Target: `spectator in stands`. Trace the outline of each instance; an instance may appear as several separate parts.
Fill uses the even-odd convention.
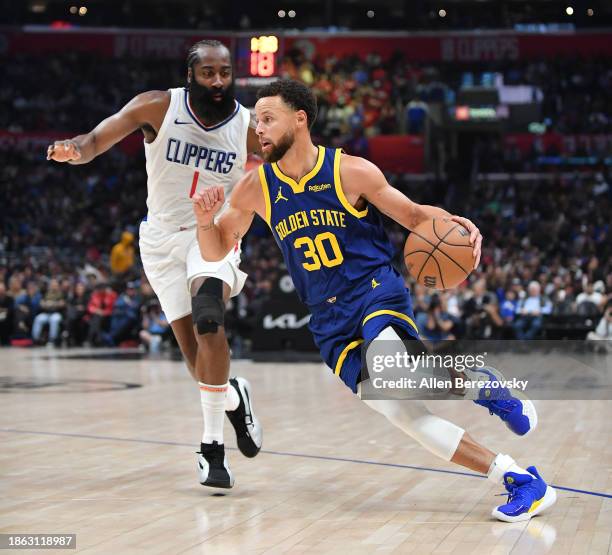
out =
[[[9,280],[9,284],[8,295],[12,298],[14,302],[21,296],[26,293],[23,286],[23,280],[19,274],[13,274]]]
[[[146,305],[143,310],[142,329],[139,335],[143,344],[149,352],[154,353],[159,352],[161,344],[165,338],[169,336],[170,330],[169,324],[157,300],[153,300]]]
[[[587,340],[592,341],[604,341],[601,346],[603,351],[612,352],[612,302],[609,302],[605,308],[603,316],[594,331],[590,331],[587,335]]]
[[[15,336],[21,339],[31,339],[31,330],[34,319],[40,310],[41,296],[37,283],[34,281],[29,281],[26,286],[26,291],[17,297],[15,304]]]
[[[563,289],[556,291],[553,300],[553,308],[552,313],[556,315],[567,315],[576,313],[575,304],[575,298],[573,292],[573,285],[568,285]]]
[[[505,298],[501,306],[500,311],[500,315],[505,324],[510,324],[513,322],[516,312],[518,304],[517,294],[514,290],[510,289],[505,294]]]
[[[422,336],[433,343],[445,340],[452,340],[456,337],[451,333],[455,324],[451,316],[447,311],[445,297],[435,294],[431,296],[429,305],[426,312],[420,312],[417,317],[417,326]]]
[[[110,324],[108,332],[102,334],[102,341],[107,346],[114,346],[118,345],[125,340],[132,339],[137,335],[140,312],[140,300],[138,294],[138,286],[140,285],[135,282],[127,282],[125,291],[118,297],[114,303],[110,320]]]
[[[586,284],[584,291],[577,296],[576,301],[577,309],[578,313],[587,315],[592,314],[601,314],[600,308],[606,299],[605,294],[605,287],[603,281],[599,281],[594,284],[590,282]]]
[[[110,264],[111,270],[115,279],[120,280],[126,277],[130,271],[134,266],[135,259],[134,236],[130,231],[124,231],[119,242],[114,245],[111,251],[110,258]]]
[[[468,337],[475,339],[490,339],[498,337],[503,325],[503,321],[499,313],[496,295],[486,290],[487,284],[485,278],[480,278],[473,283],[472,290],[472,296],[466,300],[463,309],[466,320]]]
[[[405,109],[405,115],[406,129],[409,134],[419,135],[423,133],[425,126],[425,122],[428,111],[428,105],[418,98],[413,98],[407,105]]]
[[[80,346],[87,336],[88,325],[87,320],[87,309],[89,301],[89,294],[84,283],[78,281],[68,296],[67,302],[66,319],[66,335],[69,346]]]
[[[0,345],[8,345],[9,343],[13,328],[13,308],[14,300],[7,292],[5,282],[0,280]]]
[[[59,337],[61,323],[63,319],[64,312],[66,305],[66,301],[58,280],[52,278],[49,282],[46,294],[40,303],[40,311],[34,319],[32,330],[32,338],[35,343],[40,344],[42,333],[45,326],[49,326],[47,346],[51,346],[55,345]]]
[[[552,309],[551,303],[541,295],[541,285],[536,281],[531,281],[528,286],[528,296],[519,302],[516,313],[516,317],[513,326],[517,340],[529,340],[533,339],[538,335],[542,328],[543,322],[543,315],[550,314]]]
[[[146,279],[146,276],[142,275],[140,281],[140,289],[139,294],[142,306],[147,306],[153,302],[157,302],[157,298],[150,284]]]
[[[104,283],[97,285],[90,298],[87,308],[89,319],[89,327],[86,344],[97,346],[103,344],[102,335],[108,327],[115,302],[117,298],[117,293],[107,284]]]

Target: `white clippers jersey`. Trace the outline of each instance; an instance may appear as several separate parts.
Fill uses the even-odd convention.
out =
[[[146,168],[148,176],[148,193],[147,204],[149,215],[164,224],[174,227],[187,227],[195,225],[195,218],[190,198],[196,191],[208,186],[221,185],[225,188],[226,202],[234,185],[243,175],[247,157],[247,134],[251,112],[236,101],[235,111],[227,119],[216,125],[207,127],[199,120],[189,105],[187,89],[181,88],[170,89],[171,99],[169,107],[157,136],[152,143],[145,143]]]

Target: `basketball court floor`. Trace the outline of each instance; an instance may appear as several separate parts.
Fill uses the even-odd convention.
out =
[[[546,479],[558,488],[558,502],[550,511],[525,523],[506,524],[491,519],[491,508],[504,500],[501,486],[435,458],[363,404],[321,364],[232,362],[232,373],[246,376],[253,384],[254,408],[264,427],[264,447],[256,459],[246,459],[236,450],[232,427],[226,424],[227,451],[237,484],[227,492],[204,488],[197,483],[195,450],[199,447],[201,424],[199,393],[182,362],[140,357],[137,352],[117,357],[106,351],[0,350],[0,533],[75,533],[78,553],[98,554],[363,553],[471,554],[612,553],[612,401],[538,401],[539,428],[526,439],[516,437],[484,409],[466,401],[431,403],[431,409],[463,426],[492,450],[511,454],[523,467],[534,463]]]

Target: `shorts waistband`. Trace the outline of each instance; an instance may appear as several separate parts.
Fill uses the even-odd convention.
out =
[[[177,225],[162,221],[158,218],[151,214],[147,214],[143,220],[143,221],[149,222],[153,225],[165,231],[173,233],[174,232],[183,231],[193,229],[197,226],[195,222],[189,224],[183,225]]]

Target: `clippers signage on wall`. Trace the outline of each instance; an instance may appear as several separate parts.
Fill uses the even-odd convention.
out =
[[[380,55],[384,59],[399,51],[410,61],[455,62],[476,62],[544,58],[567,54],[586,56],[612,55],[612,43],[609,32],[576,32],[572,31],[548,33],[493,32],[489,31],[437,34],[411,34],[396,32],[381,34],[349,33],[324,34],[298,33],[271,35],[260,33],[219,33],[209,32],[144,30],[55,28],[43,26],[28,26],[21,28],[9,28],[0,32],[0,54],[15,55],[23,53],[58,52],[69,50],[84,52],[88,51],[110,57],[152,58],[158,60],[183,60],[189,46],[202,38],[216,38],[233,50],[242,76],[268,77],[276,73],[279,62],[277,55],[297,47],[309,58],[341,57],[347,55],[365,57],[372,54]]]
[[[301,49],[308,58],[341,57],[347,55],[365,57],[375,53],[385,59],[399,50],[408,61],[455,62],[477,62],[544,58],[567,54],[589,56],[604,54],[612,55],[612,41],[609,33],[600,32],[596,33],[561,32],[553,33],[471,32],[470,33],[424,34],[388,33],[383,36],[340,34],[329,36],[303,34],[285,38],[285,51],[295,48]]]

